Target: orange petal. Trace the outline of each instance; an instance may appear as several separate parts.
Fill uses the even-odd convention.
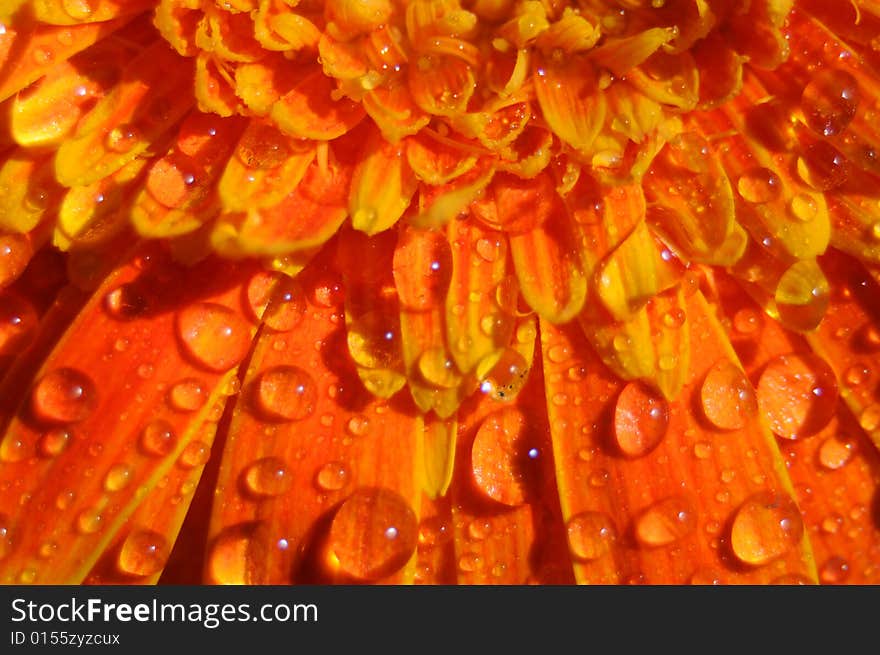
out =
[[[332,79],[325,77],[321,70],[314,70],[303,75],[298,84],[274,105],[270,114],[272,118],[282,131],[294,137],[321,140],[332,140],[346,133],[363,119],[364,111],[360,105],[347,98],[336,98]]]

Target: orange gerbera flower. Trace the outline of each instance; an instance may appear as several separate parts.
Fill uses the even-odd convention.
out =
[[[880,274],[880,4],[873,0],[181,0],[10,0],[0,10],[0,483],[0,583],[278,583],[359,581],[437,583],[863,583],[880,581],[880,440],[878,287]]]

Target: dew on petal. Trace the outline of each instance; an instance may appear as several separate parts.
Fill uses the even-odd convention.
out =
[[[105,491],[112,492],[120,491],[130,483],[132,474],[131,468],[125,464],[117,464],[110,468],[105,477],[104,482]]]
[[[342,572],[358,580],[374,580],[391,574],[403,567],[415,551],[418,533],[418,523],[415,513],[403,497],[391,490],[380,488],[362,488],[355,491],[341,506],[333,518],[328,538],[328,550]]]
[[[828,191],[840,187],[849,179],[851,172],[851,165],[848,159],[828,142],[823,140],[819,140],[807,147],[798,161],[798,172],[802,179],[816,189],[822,191]]]
[[[525,357],[513,348],[506,348],[485,376],[480,388],[491,395],[495,400],[512,400],[524,386],[528,378],[529,366]]]
[[[443,231],[419,230],[409,229],[402,234],[395,250],[393,262],[393,275],[401,304],[410,309],[417,311],[427,310],[437,306],[444,300],[452,275],[452,249]]]
[[[143,430],[140,437],[140,447],[147,454],[152,456],[161,457],[165,456],[175,448],[177,440],[173,427],[169,422],[159,419],[149,423]]]
[[[839,556],[833,556],[824,561],[819,570],[819,579],[824,584],[838,585],[844,583],[849,576],[850,572],[850,566],[847,560]]]
[[[702,409],[707,419],[716,427],[723,430],[734,430],[742,428],[757,412],[757,399],[751,384],[742,370],[725,357],[718,362],[709,370],[702,384],[700,394]]]
[[[255,569],[256,563],[265,561],[265,548],[259,537],[261,525],[256,523],[246,523],[230,526],[222,530],[212,541],[208,550],[208,581],[213,584],[232,585],[254,584],[257,573]]]
[[[195,378],[186,378],[175,383],[168,392],[168,397],[170,404],[175,410],[183,412],[192,412],[201,409],[204,405],[208,398],[208,394],[201,381]]]
[[[277,366],[264,371],[256,381],[255,398],[256,406],[260,413],[271,420],[284,421],[304,420],[314,412],[317,399],[317,387],[312,377],[303,369],[293,366]]]
[[[687,498],[680,496],[672,496],[655,503],[645,510],[637,519],[635,525],[635,533],[638,540],[642,545],[650,547],[660,547],[676,542],[690,534],[696,528],[697,522],[696,511],[692,502]]]
[[[25,269],[33,254],[31,243],[27,235],[17,234],[6,234],[0,233],[0,287],[8,286],[13,281],[18,278]]]
[[[31,401],[35,416],[41,421],[49,423],[71,423],[81,421],[91,415],[98,403],[98,394],[94,383],[87,375],[75,369],[66,367],[57,369],[44,375],[33,389]]]
[[[162,571],[167,561],[170,551],[167,539],[162,534],[148,529],[138,528],[130,532],[123,543],[117,559],[117,566],[122,573],[133,576],[142,577],[153,575]]]
[[[67,447],[71,439],[71,434],[68,430],[61,428],[57,428],[45,432],[40,438],[38,442],[38,449],[41,454],[46,457],[55,457],[62,453]]]
[[[731,547],[737,558],[747,564],[757,566],[765,564],[791,550],[799,544],[804,532],[804,526],[800,511],[792,499],[788,495],[768,492],[760,492],[748,498],[736,511],[731,528]]]
[[[292,279],[287,276],[282,276],[279,284],[275,288],[271,298],[262,317],[263,323],[276,332],[287,332],[292,330],[300,324],[305,314],[307,307],[305,293],[298,280]]]
[[[349,352],[356,363],[366,368],[394,369],[401,365],[402,359],[400,340],[400,326],[398,316],[389,316],[386,312],[375,311],[367,313],[356,319],[348,326],[347,339]]]
[[[8,293],[0,292],[0,357],[16,355],[27,347],[33,338],[38,319],[36,311],[30,303],[23,299]]]
[[[292,483],[292,477],[284,461],[276,457],[267,457],[258,460],[247,466],[243,473],[243,480],[245,487],[250,494],[259,497],[271,497],[280,495],[288,491]]]
[[[782,190],[782,184],[778,176],[768,168],[754,168],[743,174],[737,181],[737,190],[744,199],[753,204],[762,204],[770,202],[779,196]]]
[[[80,533],[85,534],[91,534],[100,530],[103,524],[103,518],[99,510],[95,508],[86,508],[80,512],[77,518],[76,525]]]
[[[201,441],[193,441],[187,445],[181,453],[177,463],[184,468],[193,468],[206,464],[210,458],[211,448],[209,444]]]
[[[850,439],[843,438],[839,436],[833,436],[824,440],[820,446],[818,452],[819,463],[825,468],[831,470],[837,470],[843,467],[851,460],[855,450],[855,442]]]
[[[827,69],[813,75],[809,84],[804,88],[801,100],[801,107],[806,124],[817,134],[828,137],[839,134],[849,125],[855,116],[860,100],[860,91],[858,83],[852,75],[843,70]]]
[[[598,559],[610,551],[617,538],[617,534],[614,524],[607,515],[601,513],[588,511],[575,515],[568,521],[567,528],[568,542],[572,555],[580,560],[589,561]]]
[[[667,401],[660,395],[641,383],[631,382],[625,386],[618,397],[614,410],[613,429],[615,441],[622,452],[629,457],[637,457],[645,455],[656,447],[666,434],[669,422],[669,407]]]
[[[335,461],[327,463],[320,467],[316,474],[315,480],[317,487],[323,491],[338,491],[344,488],[348,484],[351,477],[349,469],[343,462]]]
[[[500,503],[510,506],[517,506],[525,502],[527,494],[525,476],[529,449],[525,442],[528,435],[527,419],[523,413],[513,408],[507,408],[491,414],[483,420],[473,441],[471,454],[472,474],[477,487],[487,496]]]
[[[815,434],[827,425],[836,411],[838,400],[838,386],[835,374],[827,362],[813,354],[791,354],[780,356],[770,361],[762,372],[757,389],[758,406],[765,416],[771,429],[778,437],[786,439],[797,439]]]
[[[198,363],[210,370],[218,372],[224,372],[240,363],[247,354],[251,344],[251,334],[248,326],[242,317],[232,310],[222,305],[214,303],[201,302],[190,305],[177,314],[177,333],[187,353]]]

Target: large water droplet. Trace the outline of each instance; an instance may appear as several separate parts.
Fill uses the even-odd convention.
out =
[[[277,496],[287,491],[292,483],[292,478],[284,461],[276,457],[267,457],[254,462],[244,469],[243,480],[247,491],[255,496],[268,497]]]
[[[737,189],[742,197],[749,202],[756,204],[766,203],[778,197],[782,190],[782,183],[779,178],[772,170],[765,168],[755,168],[748,171],[740,177],[737,183]]]
[[[443,302],[452,276],[452,249],[443,231],[409,229],[401,234],[393,257],[393,275],[401,304],[410,309],[418,311],[429,309]]]
[[[826,438],[818,449],[818,457],[822,466],[830,470],[836,470],[841,468],[847,464],[851,459],[855,451],[855,441],[837,436]]]
[[[529,466],[528,452],[532,446],[526,443],[528,435],[527,419],[523,413],[513,408],[505,408],[486,417],[478,429],[472,445],[471,459],[473,476],[478,488],[489,497],[505,505],[516,506],[525,502],[527,494],[525,474]]]
[[[334,517],[328,539],[328,549],[344,573],[361,580],[374,580],[388,575],[400,569],[409,559],[414,552],[417,544],[418,524],[415,514],[404,498],[391,490],[378,488],[362,488],[355,491],[341,506]]]
[[[109,492],[115,492],[124,488],[130,483],[132,475],[131,468],[125,464],[117,464],[110,468],[105,477],[104,484],[104,488]]]
[[[256,382],[255,400],[260,413],[273,420],[286,421],[304,420],[314,412],[317,398],[317,390],[314,380],[306,371],[294,366],[277,366],[264,371]]]
[[[209,582],[214,584],[235,585],[255,584],[258,575],[256,565],[265,561],[265,546],[262,540],[258,538],[262,526],[257,523],[242,523],[225,528],[212,540],[208,553],[208,574]]]
[[[485,374],[480,389],[496,400],[508,401],[514,399],[527,382],[529,370],[529,364],[523,355],[513,348],[505,348],[501,355],[494,364],[489,372]]]
[[[655,448],[663,438],[668,428],[669,418],[669,406],[665,399],[642,383],[633,382],[626,385],[619,395],[615,406],[613,428],[615,440],[621,451],[628,456],[633,457],[643,456]]]
[[[751,384],[741,369],[726,358],[716,363],[708,372],[701,388],[701,403],[706,418],[719,429],[734,430],[744,427],[757,411],[757,399]]]
[[[804,528],[801,514],[793,500],[787,495],[768,492],[760,492],[748,498],[739,508],[735,514],[731,530],[731,546],[736,557],[748,565],[762,565],[784,554],[793,548],[800,542]]]
[[[692,502],[687,498],[680,496],[674,496],[662,500],[652,505],[639,516],[635,525],[635,533],[638,540],[642,545],[653,547],[665,546],[681,539],[693,531],[697,524],[696,512]]]
[[[32,407],[35,415],[39,420],[50,423],[69,423],[81,421],[91,415],[98,403],[97,391],[91,379],[83,373],[73,368],[59,368],[45,375],[34,387],[32,395]]]
[[[220,304],[202,302],[191,305],[180,311],[177,317],[177,331],[186,352],[200,364],[211,370],[221,372],[228,370],[242,361],[248,352],[251,342],[250,329],[242,317],[232,310]]]
[[[815,132],[824,136],[832,136],[840,133],[850,124],[856,113],[860,98],[859,84],[852,75],[842,70],[829,69],[815,74],[810,82],[804,89],[801,100],[801,108],[807,125]]]
[[[812,435],[824,428],[835,414],[838,401],[838,386],[834,372],[824,360],[813,354],[790,354],[777,357],[769,362],[762,373],[758,384],[757,393],[759,407],[768,420],[771,430],[780,438],[795,439]]]
[[[567,524],[567,530],[569,546],[574,557],[587,561],[598,559],[610,551],[617,537],[616,529],[609,517],[604,514],[596,512],[583,512],[572,517]]]
[[[402,359],[400,342],[400,332],[399,319],[397,315],[379,311],[373,311],[365,314],[352,321],[348,327],[347,338],[349,352],[356,363],[366,368],[396,369],[401,365]]]
[[[289,332],[299,325],[303,318],[307,307],[305,293],[299,281],[283,275],[274,289],[270,300],[262,318],[265,325],[278,332]]]
[[[164,567],[170,551],[166,538],[161,534],[152,530],[139,528],[132,531],[126,538],[119,553],[117,564],[120,571],[128,575],[140,577],[153,575],[160,572]]]

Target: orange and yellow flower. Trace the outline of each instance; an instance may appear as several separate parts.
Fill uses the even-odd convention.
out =
[[[880,581],[880,315],[880,4],[873,0],[187,0],[10,0],[0,14],[0,583],[652,583],[875,583]]]

